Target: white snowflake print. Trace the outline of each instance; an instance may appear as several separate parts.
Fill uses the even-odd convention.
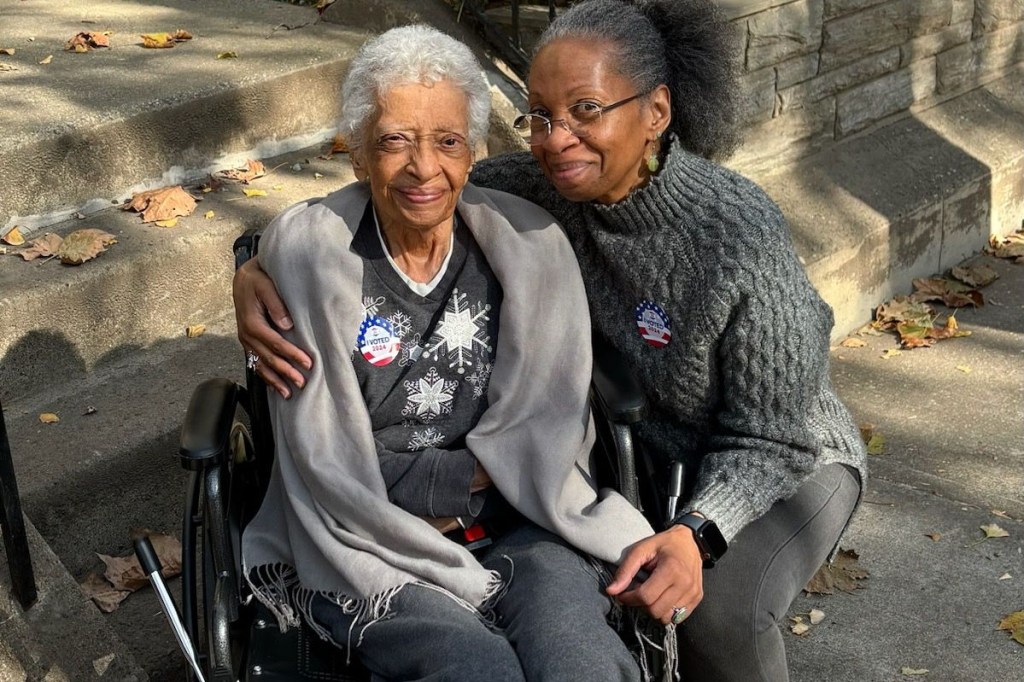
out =
[[[479,367],[471,374],[466,377],[466,381],[473,386],[473,397],[479,399],[485,395],[493,368],[493,364],[488,362]]]
[[[408,446],[411,451],[417,451],[432,447],[436,447],[443,443],[445,438],[443,434],[439,433],[434,427],[430,427],[422,431],[415,431],[409,441]]]
[[[416,380],[406,380],[404,384],[408,394],[407,402],[402,414],[407,416],[414,415],[424,422],[431,421],[441,414],[448,414],[452,411],[453,396],[459,382],[442,378],[435,367],[431,367],[424,378]]]
[[[400,350],[399,366],[404,367],[413,364],[419,359],[423,352],[423,348],[420,344],[421,340],[421,335],[418,332],[409,339],[403,341]]]
[[[383,296],[374,297],[364,296],[362,303],[364,314],[364,318],[378,315],[380,306],[384,304],[386,300]]]
[[[489,319],[490,304],[471,306],[466,303],[466,294],[461,294],[455,289],[429,346],[424,350],[436,361],[444,354],[451,361],[448,366],[463,375],[467,367],[474,366],[471,360],[473,349],[490,352],[490,337],[484,334],[485,324]]]
[[[392,326],[393,330],[400,339],[404,340],[411,330],[411,317],[402,311],[396,311],[386,319]]]

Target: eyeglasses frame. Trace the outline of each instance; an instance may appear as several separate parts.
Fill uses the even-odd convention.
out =
[[[554,124],[558,123],[568,132],[579,139],[584,139],[590,135],[585,133],[581,135],[570,127],[566,117],[555,119],[539,114],[527,113],[516,117],[513,122],[513,127],[517,129],[520,121],[531,118],[539,118],[546,122],[547,131],[543,139],[536,143],[531,140],[527,143],[531,146],[540,146],[550,137],[554,129]],[[600,121],[604,114],[642,97],[648,93],[637,93],[632,96],[598,108],[598,119],[592,123]]]

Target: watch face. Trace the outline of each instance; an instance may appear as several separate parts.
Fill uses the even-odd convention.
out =
[[[717,561],[727,550],[728,544],[717,525],[712,521],[706,521],[701,527],[698,532],[703,538],[709,554],[712,561]]]

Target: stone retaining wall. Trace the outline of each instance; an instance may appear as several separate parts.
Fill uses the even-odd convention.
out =
[[[747,142],[730,164],[751,171],[765,171],[798,157],[814,153],[858,133],[936,105],[1006,75],[1017,63],[1024,63],[1024,0],[720,0],[734,25],[743,56],[742,81]]]

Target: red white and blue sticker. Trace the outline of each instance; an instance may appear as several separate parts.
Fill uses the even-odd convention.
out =
[[[635,317],[639,332],[644,341],[653,347],[660,348],[666,346],[671,338],[671,321],[661,306],[655,302],[644,300],[635,309]]]
[[[360,326],[356,344],[365,359],[375,366],[381,367],[390,364],[399,354],[401,347],[401,340],[388,320],[378,316],[367,316]]]

